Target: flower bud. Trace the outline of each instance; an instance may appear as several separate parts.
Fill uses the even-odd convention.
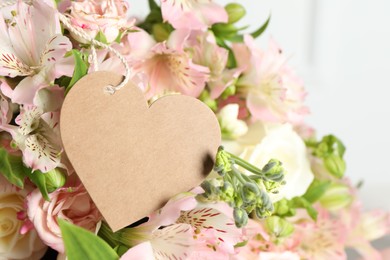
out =
[[[67,177],[65,173],[60,170],[59,168],[56,168],[44,174],[45,178],[46,186],[48,192],[52,192],[59,188],[63,187],[65,185]]]
[[[272,181],[282,181],[284,177],[284,169],[281,162],[275,159],[272,159],[263,167],[262,172],[266,178]]]
[[[231,201],[234,199],[235,192],[234,188],[232,184],[228,182],[224,182],[223,186],[222,186],[221,190],[223,194],[223,196],[226,200]]]
[[[222,176],[224,176],[226,173],[232,171],[230,159],[232,157],[227,153],[225,152],[222,146],[220,147],[219,148],[216,157],[216,159],[214,169],[217,172]]]
[[[294,225],[284,219],[277,216],[271,216],[265,220],[265,229],[266,229],[268,233],[272,234],[276,238],[283,238],[287,237],[292,234],[294,230]]]
[[[244,202],[247,203],[251,203],[257,200],[258,196],[260,195],[260,191],[257,185],[256,185],[252,183],[245,183],[243,187],[242,188],[242,197]]]
[[[237,3],[231,3],[225,6],[225,8],[228,14],[228,23],[230,24],[235,23],[241,19],[246,13],[246,11],[242,5]]]
[[[333,183],[326,191],[321,197],[319,201],[320,201],[321,205],[329,210],[333,211],[334,210],[338,210],[347,206],[352,202],[353,198],[350,191],[349,187],[345,185],[341,184]]]
[[[229,86],[228,86],[221,95],[222,100],[223,99],[227,99],[229,97],[234,95],[235,93],[236,95],[236,89],[237,89],[235,85],[233,84]]]
[[[288,213],[290,208],[288,204],[288,201],[285,199],[283,199],[281,200],[276,203],[275,204],[275,213],[278,215],[282,216]]]
[[[346,165],[344,160],[339,156],[332,154],[324,158],[324,164],[327,170],[334,176],[338,178],[344,177],[343,176],[346,169]]]
[[[156,41],[161,42],[162,42],[168,39],[170,34],[170,31],[166,24],[161,23],[157,23],[153,25],[152,29],[152,33]]]
[[[235,223],[238,228],[240,228],[246,225],[248,221],[248,215],[246,211],[244,209],[240,208],[234,208],[233,214],[235,221]]]

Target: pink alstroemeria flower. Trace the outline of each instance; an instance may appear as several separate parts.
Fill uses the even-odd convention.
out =
[[[224,48],[218,46],[216,39],[213,33],[208,31],[204,32],[199,30],[193,31],[182,29],[173,31],[170,38],[178,44],[182,44],[186,52],[190,54],[194,63],[209,68],[210,73],[210,77],[207,84],[211,92],[210,93],[211,98],[218,98],[226,88],[233,84],[243,70],[239,69],[226,69],[228,58],[228,51]]]
[[[198,203],[194,197],[194,194],[189,193],[180,195],[169,202],[158,212],[151,216],[148,222],[138,227],[133,228],[127,236],[136,246],[130,249],[122,258],[122,260],[137,259],[145,254],[152,255],[157,259],[165,259],[170,257],[173,259],[206,259],[203,257],[213,255],[213,259],[224,259],[231,254],[235,253],[234,245],[241,241],[242,234],[240,229],[236,228],[232,214],[232,210],[225,203],[208,204]],[[143,247],[147,252],[139,250]]]
[[[175,29],[177,29],[205,30],[213,24],[218,23],[226,23],[228,20],[228,16],[226,11],[222,6],[215,3],[211,0],[161,0],[161,8],[164,21],[168,21]]]
[[[270,122],[278,122],[282,123],[287,122],[291,123],[295,125],[301,123],[304,117],[309,111],[303,104],[304,99],[306,94],[301,81],[286,64],[287,60],[283,55],[281,50],[272,39],[266,52],[255,46],[254,39],[250,36],[245,36],[244,43],[234,44],[233,48],[238,65],[244,72],[237,82],[238,91],[247,98],[247,106],[254,119]]]
[[[135,66],[136,71],[143,73],[149,78],[148,83],[149,87],[146,91],[146,97],[149,99],[157,95],[162,95],[171,92],[177,92],[197,98],[204,88],[209,78],[209,68],[200,65],[194,64],[189,54],[184,51],[183,46],[183,41],[170,37],[167,42],[157,43],[150,51],[149,57]]]
[[[381,210],[377,210],[362,212],[362,204],[357,200],[355,203],[341,212],[340,213],[340,219],[349,230],[346,242],[346,246],[355,249],[358,253],[364,257],[364,259],[381,260],[380,252],[373,247],[370,242],[390,234],[390,213]]]
[[[287,241],[286,245],[291,244],[295,245],[294,248],[297,253],[304,259],[317,260],[325,260],[329,259],[342,260],[346,260],[345,246],[348,230],[339,219],[334,217],[327,211],[319,206],[316,207],[318,213],[317,220],[313,221],[304,210],[299,210],[297,216],[294,217],[295,221],[295,232],[288,238],[289,244]]]
[[[11,110],[9,102],[0,90],[0,131],[7,127],[12,118],[12,110]],[[2,84],[7,84],[2,80],[0,80],[0,88]]]
[[[65,53],[71,49],[72,45],[68,38],[61,34],[61,29],[56,10],[42,1],[33,1],[31,6],[19,0],[15,10],[16,15],[10,20],[6,20],[0,12],[0,38],[2,39],[0,43],[0,76],[16,77],[17,76],[27,76],[16,87],[12,93],[11,98],[13,103],[32,105],[36,92],[41,88],[51,82],[56,78],[65,75],[71,76],[73,71],[73,57],[64,58]]]

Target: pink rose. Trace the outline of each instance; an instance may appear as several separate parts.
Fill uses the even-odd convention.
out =
[[[35,190],[27,197],[28,217],[35,227],[42,240],[49,246],[61,253],[64,253],[64,246],[61,234],[61,231],[57,222],[57,218],[64,219],[88,230],[95,232],[97,224],[102,218],[98,210],[91,199],[89,195],[83,186],[79,185],[78,187],[61,188],[50,194],[49,195],[51,202],[45,200],[38,189]]]
[[[86,32],[94,39],[100,30],[105,35],[108,42],[111,43],[117,38],[121,30],[132,26],[133,22],[128,22],[126,17],[128,8],[128,4],[127,1],[121,0],[88,0],[71,2],[70,13],[72,25],[82,28]],[[82,43],[86,43],[84,39],[79,39],[76,35],[71,35]]]

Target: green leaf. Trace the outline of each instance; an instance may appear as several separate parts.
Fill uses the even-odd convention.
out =
[[[129,249],[129,247],[122,245],[117,245],[116,247],[115,245],[114,251],[120,256],[124,255]]]
[[[160,9],[160,8],[154,0],[148,0],[150,10],[155,10]]]
[[[116,260],[120,258],[113,249],[103,240],[94,234],[80,227],[74,225],[59,218],[58,220],[62,234],[62,237],[64,241],[66,254],[68,260],[93,259]]]
[[[317,210],[313,207],[311,203],[304,198],[302,197],[296,197],[292,199],[292,205],[296,208],[301,208],[306,209],[306,210],[309,215],[313,220],[317,220],[317,216],[318,214]]]
[[[73,75],[71,80],[66,90],[66,94],[67,94],[77,81],[87,74],[89,65],[87,59],[87,55],[81,53],[80,51],[74,49],[71,51],[75,59],[75,67]]]
[[[251,34],[252,37],[255,38],[259,37],[267,28],[269,24],[271,18],[271,14],[266,21],[259,29],[252,33]]]
[[[327,181],[322,181],[315,179],[311,184],[303,197],[308,201],[308,202],[313,203],[319,200],[321,197],[331,185],[331,182],[326,180]]]
[[[49,195],[48,194],[48,190],[46,184],[45,174],[38,170],[37,170],[33,172],[26,172],[26,174],[33,183],[37,186],[40,191],[42,195],[45,200],[50,201]]]
[[[142,23],[137,26],[138,27],[145,30],[146,31],[150,34],[152,33],[153,25],[157,23],[163,23],[163,20],[161,10],[160,8],[156,9],[153,9]]]
[[[0,171],[3,176],[11,183],[20,188],[24,188],[25,170],[25,166],[23,165],[22,158],[17,156],[10,155],[4,148],[0,147]]]
[[[107,44],[108,44],[108,43],[107,39],[105,35],[102,31],[99,31],[96,36],[95,39],[96,40],[102,43]]]
[[[219,38],[216,38],[217,44],[222,47],[228,50],[229,51],[228,56],[227,66],[229,69],[238,67],[237,66],[237,62],[232,49],[225,43],[225,41]]]

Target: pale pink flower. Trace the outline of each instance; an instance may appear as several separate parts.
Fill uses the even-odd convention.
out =
[[[71,22],[73,26],[81,28],[84,32],[88,33],[90,37],[95,38],[98,33],[102,32],[105,36],[108,42],[110,43],[116,40],[120,33],[132,27],[135,21],[127,21],[128,2],[124,0],[79,0],[71,2],[70,11]],[[87,43],[85,39],[82,39],[75,35],[74,36],[71,31],[72,36],[79,41],[83,43]]]
[[[117,49],[121,54],[125,56],[131,66],[134,62],[142,60],[148,57],[149,52],[156,43],[153,37],[145,31],[140,28],[134,27],[134,31],[130,32],[122,38],[120,44],[114,44],[113,47]]]
[[[72,46],[68,38],[62,35],[59,21],[57,11],[43,1],[33,1],[31,6],[19,0],[16,10],[16,15],[10,20],[6,20],[0,13],[0,36],[2,40],[0,44],[0,75],[9,77],[24,76],[28,76],[20,82],[12,92],[11,99],[13,103],[24,104],[31,105],[37,91],[51,82],[56,78],[65,75],[71,76],[73,71],[73,57],[64,58],[65,53],[70,50]]]
[[[198,203],[195,199],[192,193],[181,195],[172,200],[158,212],[152,215],[147,223],[131,229],[129,236],[128,236],[132,243],[139,245],[129,250],[126,254],[126,259],[135,259],[141,246],[153,251],[153,254],[156,259],[165,259],[170,257],[173,259],[208,259],[204,257],[213,255],[213,259],[221,259],[235,253],[234,245],[241,241],[242,234],[240,229],[236,228],[232,214],[232,210],[225,203],[208,204]]]
[[[5,96],[0,92],[0,130],[6,128],[12,118],[12,110],[10,106],[9,102]],[[3,80],[0,80],[0,84],[5,84],[7,83]]]
[[[300,260],[301,258],[298,254],[293,252],[287,251],[283,252],[261,252],[258,259],[261,260]]]
[[[228,16],[226,10],[220,5],[215,3],[211,0],[161,0],[161,8],[164,21],[169,22],[174,28],[179,29],[205,30],[213,24],[218,23],[226,23],[228,20]]]
[[[266,52],[255,46],[254,39],[250,36],[245,36],[245,43],[234,44],[233,48],[238,65],[244,72],[237,82],[239,92],[247,98],[247,106],[254,119],[272,122],[289,122],[295,124],[301,123],[305,115],[308,114],[308,109],[303,104],[304,99],[306,94],[301,81],[286,64],[287,60],[283,55],[281,50],[274,41],[270,41],[269,48]]]
[[[148,78],[148,88],[146,91],[146,97],[149,99],[157,95],[161,95],[170,92],[176,92],[195,97],[199,96],[204,88],[209,77],[209,68],[200,65],[194,64],[189,54],[183,50],[183,43],[171,37],[167,42],[159,43],[152,48],[148,58],[140,62],[136,67],[136,72],[141,72],[146,74]]]
[[[26,259],[37,260],[41,258],[45,252],[47,248],[39,238],[35,230],[31,230],[24,232],[22,230],[25,222],[21,219],[24,211],[25,198],[30,189],[25,186],[25,190],[21,190],[12,185],[0,175],[0,203],[1,207],[0,222],[0,259]]]
[[[346,246],[354,249],[366,259],[378,260],[382,259],[379,252],[372,246],[370,242],[390,234],[390,213],[380,210],[369,211],[363,213],[361,204],[357,201],[349,207],[339,213],[341,220],[349,230],[346,242]]]
[[[297,220],[295,223],[295,231],[290,239],[299,241],[298,247],[296,249],[300,256],[306,259],[313,260],[325,260],[329,259],[340,260],[345,260],[346,258],[345,248],[346,238],[348,230],[338,218],[333,218],[329,212],[317,206],[318,214],[317,221],[314,221],[301,210],[302,214],[297,214],[304,217],[300,219],[296,216]]]
[[[68,169],[61,161],[61,155],[63,151],[59,129],[59,111],[62,105],[64,98],[64,88],[55,85],[38,90],[33,99],[33,105],[24,105],[20,106],[20,114],[16,117],[15,122],[17,126],[7,124],[0,126],[0,128],[8,132],[12,135],[14,145],[23,152],[23,162],[33,170],[39,170],[43,172],[49,171],[59,166]],[[1,86],[2,92],[11,97],[12,90],[4,81]],[[63,161],[67,163],[66,157]]]
[[[49,246],[61,253],[64,253],[64,246],[60,228],[57,221],[60,218],[91,231],[95,232],[98,224],[102,219],[101,215],[85,189],[81,184],[75,187],[67,187],[61,188],[49,194],[50,201],[45,200],[38,189],[34,190],[27,198],[27,211],[28,217],[33,224],[41,239]]]
[[[208,31],[205,32],[201,31],[193,31],[182,29],[181,30],[177,30],[171,33],[170,37],[170,41],[174,41],[178,44],[183,44],[185,51],[190,54],[194,63],[209,68],[210,73],[210,77],[207,83],[210,90],[210,97],[214,99],[218,98],[226,88],[233,84],[240,74],[242,69],[226,69],[228,58],[228,53],[227,49],[218,46],[214,34]]]
[[[39,170],[43,172],[47,172],[59,166],[66,168],[61,162],[62,145],[60,137],[59,126],[59,110],[64,98],[64,89],[57,86],[54,86],[49,88],[41,89],[36,96],[35,102],[41,106],[21,106],[21,111],[15,121],[18,126],[9,126],[4,129],[12,135],[14,144],[22,151],[24,163],[33,170]]]

